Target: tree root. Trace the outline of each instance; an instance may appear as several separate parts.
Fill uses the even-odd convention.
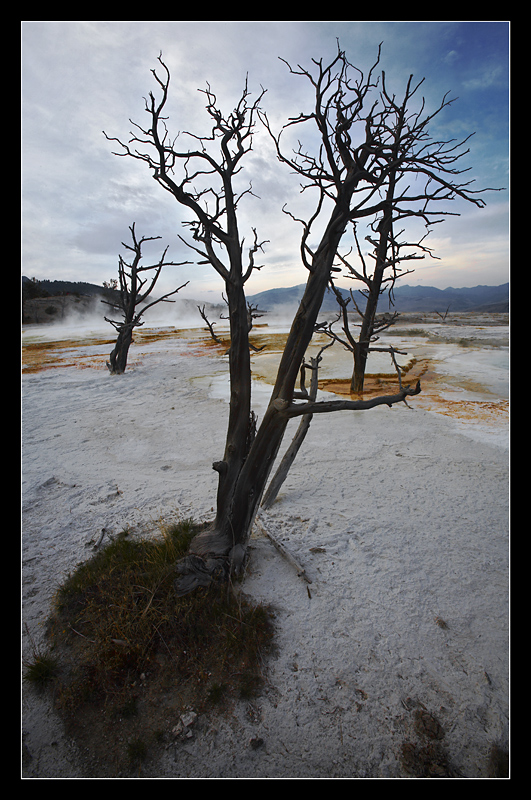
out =
[[[178,576],[174,581],[174,589],[177,597],[182,597],[200,587],[207,587],[212,583],[227,583],[231,575],[237,575],[242,572],[248,559],[247,548],[241,544],[230,547],[224,544],[221,536],[211,529],[207,529],[199,534],[191,541],[189,553],[174,566]]]

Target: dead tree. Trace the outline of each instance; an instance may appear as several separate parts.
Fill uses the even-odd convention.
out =
[[[257,305],[247,302],[248,312],[248,321],[249,331],[251,331],[253,327],[255,319],[260,318],[266,314],[267,312],[259,309]]]
[[[223,278],[229,310],[231,344],[229,352],[230,399],[225,450],[222,459],[212,466],[219,473],[215,520],[192,540],[189,555],[176,566],[178,577],[174,586],[180,595],[242,569],[251,528],[289,420],[309,414],[368,409],[383,404],[392,405],[420,392],[420,384],[407,386],[394,395],[363,400],[322,401],[297,398],[295,386],[333,270],[335,259],[347,226],[363,217],[372,217],[386,208],[381,192],[390,169],[382,157],[381,124],[374,120],[374,109],[364,109],[376,84],[373,77],[380,56],[366,77],[358,70],[352,79],[346,55],[339,50],[329,65],[314,61],[314,75],[304,69],[295,73],[308,77],[316,93],[314,111],[289,122],[288,126],[308,121],[317,126],[322,146],[317,156],[300,150],[289,157],[283,153],[280,137],[273,134],[266,116],[259,111],[264,90],[252,104],[246,83],[237,107],[228,115],[223,114],[209,85],[204,92],[211,125],[210,135],[179,134],[190,143],[178,148],[177,138],[171,138],[164,118],[171,73],[159,56],[160,74],[152,69],[160,97],[150,93],[145,106],[149,122],[143,127],[135,123],[129,143],[113,138],[122,146],[119,155],[145,162],[156,182],[191,213],[189,246]],[[241,187],[238,176],[245,156],[251,149],[253,132],[258,114],[275,140],[279,159],[303,178],[306,189],[316,193],[314,212],[302,223],[301,258],[308,271],[307,284],[286,340],[270,402],[259,425],[251,405],[251,372],[245,284],[256,267],[255,258],[262,245],[254,228],[246,251],[239,227],[238,211],[241,201],[253,192],[251,186]],[[317,224],[321,232],[316,246],[310,249],[309,241]]]
[[[446,311],[442,313],[436,310],[435,311],[436,314],[440,317],[443,322],[445,322],[450,310],[450,304],[446,309]]]
[[[254,320],[263,316],[266,312],[259,309],[257,305],[247,302],[247,318],[248,332],[250,333],[254,325]],[[264,349],[265,346],[259,347],[255,346],[249,340],[249,347],[255,352],[259,352]],[[230,317],[226,317],[222,315],[219,317],[222,319],[230,319]],[[228,306],[228,301],[224,295],[223,298]]]
[[[254,325],[254,320],[263,316],[266,312],[259,309],[257,305],[247,302],[248,318],[248,328],[249,334],[252,329]],[[249,342],[250,349],[256,352],[260,352],[265,349],[266,344],[260,347],[255,345],[251,342]]]
[[[173,302],[168,299],[187,285],[187,283],[149,303],[145,303],[151,295],[164,266],[179,266],[186,262],[177,263],[165,260],[168,248],[165,249],[158,263],[154,265],[142,265],[142,247],[145,242],[157,240],[161,237],[148,237],[136,238],[135,223],[130,226],[132,245],[121,244],[135,255],[129,264],[119,255],[119,273],[118,284],[110,285],[118,294],[117,300],[101,300],[122,314],[122,320],[105,319],[117,330],[118,336],[107,366],[111,374],[123,374],[126,369],[129,349],[132,342],[134,328],[144,324],[141,318],[147,309],[163,301]],[[151,272],[150,278],[143,278],[141,274]]]
[[[349,305],[352,301],[358,315],[363,320],[364,315],[358,304],[351,289],[349,297],[345,297],[331,280],[331,285],[340,309],[339,313],[336,319],[319,323],[317,329],[325,334],[333,341],[340,343],[344,348],[352,353],[354,361],[354,366],[351,381],[350,390],[351,394],[363,394],[367,356],[371,352],[386,352],[390,354],[392,362],[398,374],[400,383],[401,370],[396,361],[395,354],[408,355],[403,351],[397,350],[391,346],[387,347],[370,346],[379,339],[380,334],[393,325],[399,316],[398,312],[383,314],[372,319],[372,329],[367,340],[363,339],[360,333],[358,341],[352,329],[354,325],[349,314]],[[340,334],[334,326],[341,321],[342,325],[342,334]],[[357,327],[363,327],[359,323]]]
[[[211,323],[206,315],[205,305],[201,306],[197,306],[197,307],[202,318],[206,324],[211,336],[211,337],[216,344],[223,344],[222,340],[218,337],[214,331],[213,327],[216,323]]]
[[[358,223],[353,225],[357,265],[338,253],[339,260],[347,270],[347,276],[362,284],[361,292],[365,297],[364,307],[357,303],[351,291],[351,299],[360,324],[357,337],[351,332],[344,297],[335,291],[340,306],[343,330],[354,357],[351,392],[360,394],[363,390],[367,359],[372,344],[396,319],[396,314],[377,319],[377,310],[381,295],[388,294],[390,309],[393,304],[393,290],[397,279],[414,270],[402,268],[402,264],[435,255],[423,242],[433,226],[451,213],[446,204],[459,198],[481,208],[486,204],[470,186],[472,181],[462,182],[461,176],[468,170],[459,168],[458,163],[469,151],[464,148],[470,136],[460,142],[433,140],[429,130],[433,119],[453,102],[445,95],[439,106],[431,113],[426,113],[424,100],[417,96],[423,80],[415,85],[410,75],[402,100],[398,102],[388,89],[383,72],[378,107],[374,108],[373,124],[377,127],[379,146],[378,160],[381,170],[378,183],[383,202],[381,208],[370,222],[366,240],[373,249],[364,257],[358,236]],[[408,220],[421,220],[427,233],[415,241],[401,240],[404,230],[395,228]]]

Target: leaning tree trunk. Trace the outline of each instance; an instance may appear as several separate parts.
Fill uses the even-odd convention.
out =
[[[133,325],[129,323],[124,323],[118,330],[118,337],[115,346],[110,355],[107,366],[111,374],[123,374],[126,370],[129,349],[132,342]]]
[[[269,405],[255,436],[252,430],[253,419],[250,413],[250,368],[239,373],[237,366],[240,360],[246,365],[249,358],[248,342],[244,349],[241,344],[247,336],[247,326],[239,324],[234,331],[240,338],[240,344],[233,336],[231,318],[231,402],[227,440],[224,460],[213,465],[220,475],[216,518],[212,525],[197,535],[191,542],[189,555],[175,566],[179,575],[174,584],[178,595],[187,594],[198,586],[207,585],[212,578],[226,577],[232,572],[238,573],[245,563],[248,540],[261,499],[290,418],[288,411],[292,401],[297,379],[307,348],[311,341],[328,282],[336,251],[348,219],[348,202],[336,207],[321,243],[313,258],[313,268],[309,276],[304,293],[287,338]],[[240,315],[246,311],[236,293],[234,315]],[[247,451],[242,443],[242,432],[246,432]]]
[[[302,418],[295,434],[264,494],[261,504],[262,508],[267,509],[273,504],[305,439],[309,429],[313,416],[312,414],[305,414]],[[308,400],[315,400],[317,395],[318,387],[318,376],[319,364],[321,360],[321,351],[316,358],[310,358],[311,379],[310,388],[308,395]],[[305,391],[304,382],[301,374],[301,390]],[[329,343],[323,350],[332,345]],[[305,369],[306,365],[301,368]]]

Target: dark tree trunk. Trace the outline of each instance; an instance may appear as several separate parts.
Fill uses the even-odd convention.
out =
[[[110,354],[109,360],[107,366],[111,374],[123,374],[126,369],[129,349],[133,338],[133,326],[130,324],[123,324],[119,329],[116,343],[114,348]]]
[[[251,370],[247,323],[247,306],[243,285],[235,286],[229,285],[227,289],[230,303],[230,328],[231,342],[229,352],[230,396],[229,416],[223,461],[214,464],[214,468],[219,474],[217,505],[216,528],[221,529],[225,528],[224,521],[230,513],[234,489],[243,465],[247,457],[253,436],[253,418],[251,412]]]
[[[379,237],[375,255],[375,264],[373,277],[369,282],[369,289],[359,337],[358,347],[354,353],[354,370],[351,385],[351,392],[359,394],[363,393],[366,366],[370,343],[374,334],[376,315],[388,258],[388,250],[392,236],[392,206],[391,201],[394,197],[395,185],[395,176],[393,170],[390,176],[386,202],[383,211],[382,218],[379,224]]]
[[[368,343],[357,342],[357,346],[353,352],[354,361],[354,365],[350,389],[351,394],[362,394],[364,389],[364,384],[367,360],[368,356]]]
[[[161,271],[164,266],[178,266],[189,262],[165,262],[167,247],[157,265],[142,266],[142,246],[147,241],[152,241],[161,237],[144,237],[137,239],[134,222],[130,227],[133,244],[129,245],[122,243],[124,247],[134,253],[134,258],[131,264],[126,263],[120,254],[119,258],[118,283],[120,288],[116,299],[101,301],[123,314],[123,321],[118,321],[105,318],[118,332],[118,336],[107,366],[111,374],[123,374],[126,368],[129,349],[133,339],[133,328],[144,324],[140,320],[144,312],[150,307],[167,300],[187,284],[180,287],[145,305],[141,308],[151,294],[156,284]],[[147,280],[141,277],[141,273],[153,273],[148,288],[146,288]]]
[[[288,411],[291,405],[297,379],[304,356],[311,341],[329,279],[334,257],[348,218],[348,203],[337,204],[321,243],[313,258],[313,268],[289,333],[278,370],[276,383],[267,409],[255,436],[252,436],[252,420],[250,412],[250,370],[242,371],[239,366],[240,359],[246,364],[250,358],[248,345],[238,347],[238,340],[231,337],[231,375],[233,379],[227,439],[224,461],[213,465],[220,475],[218,490],[217,514],[213,524],[195,537],[190,546],[190,555],[176,566],[180,575],[175,584],[177,593],[183,595],[208,582],[208,576],[214,577],[240,571],[245,561],[247,545],[253,522],[290,418]],[[246,313],[243,292],[234,315]],[[238,325],[237,330],[240,337],[247,338],[247,325]],[[242,449],[242,432],[245,427],[247,435],[244,440],[248,448]],[[249,376],[244,382],[241,375]]]

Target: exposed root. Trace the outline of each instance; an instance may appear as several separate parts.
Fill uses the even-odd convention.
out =
[[[220,583],[227,582],[231,575],[240,575],[247,561],[247,548],[241,544],[232,546],[212,525],[196,535],[190,544],[189,553],[177,563],[175,568],[178,575],[174,582],[174,588],[177,596],[181,597],[192,592],[199,587],[206,587],[213,583]]]

